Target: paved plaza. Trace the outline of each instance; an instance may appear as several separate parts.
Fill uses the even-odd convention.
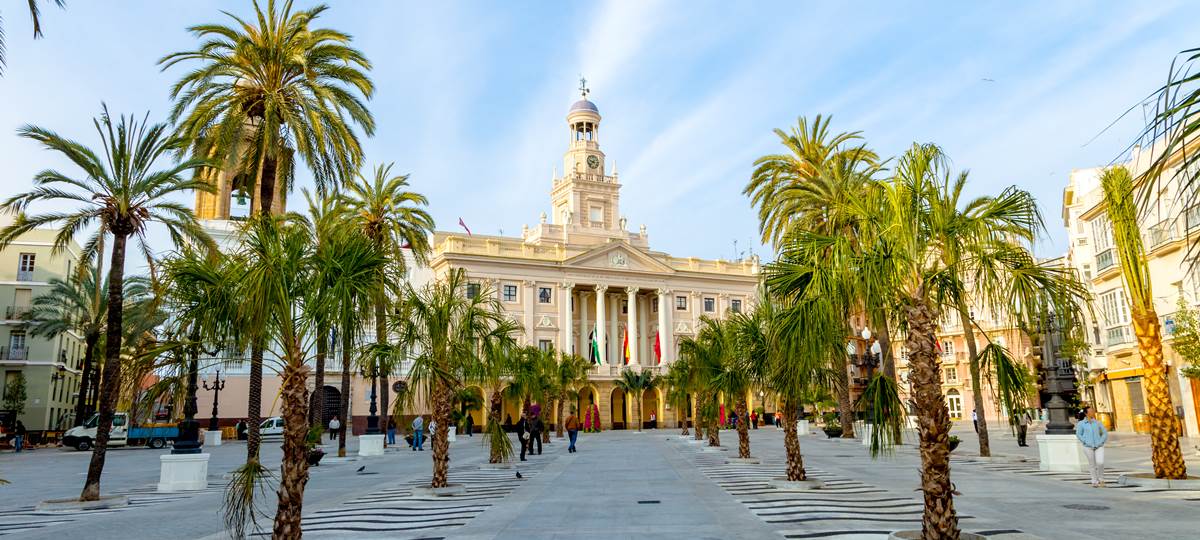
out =
[[[829,440],[819,433],[801,439],[809,473],[827,482],[822,491],[786,492],[769,487],[767,480],[784,474],[782,432],[771,428],[752,431],[752,452],[762,464],[730,464],[725,458],[736,455],[736,432],[721,432],[727,451],[709,451],[669,430],[581,434],[578,454],[568,454],[562,440],[545,446],[544,454],[507,470],[482,467],[486,454],[481,437],[461,438],[452,445],[451,481],[467,485],[467,495],[436,498],[414,495],[411,488],[430,479],[430,453],[392,447],[384,456],[314,467],[305,498],[304,529],[308,538],[574,538],[886,538],[887,531],[919,527],[922,503],[917,489],[918,459],[915,448],[902,445],[892,456],[871,461],[865,447],[855,440]],[[1091,489],[1084,474],[1040,472],[1034,447],[1018,449],[1010,435],[993,434],[993,449],[1006,459],[979,460],[970,430],[956,430],[965,439],[953,458],[953,480],[961,494],[955,499],[963,528],[1001,540],[1027,538],[1168,539],[1195,538],[1200,493],[1114,486],[1120,472],[1149,469],[1146,443],[1140,436],[1115,437],[1110,452],[1109,489]],[[54,449],[0,455],[0,472],[13,483],[0,488],[0,535],[16,538],[223,538],[219,514],[224,475],[244,460],[244,443],[232,443],[213,449],[209,488],[196,493],[156,494],[159,450],[117,449],[110,452],[103,485],[104,493],[130,495],[130,508],[68,513],[37,512],[32,507],[40,500],[78,495],[90,453]],[[277,467],[281,453],[276,443],[263,446],[267,465]],[[1190,468],[1200,470],[1194,449],[1189,448]],[[273,511],[274,493],[265,502]]]

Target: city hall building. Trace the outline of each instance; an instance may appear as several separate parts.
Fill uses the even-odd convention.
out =
[[[562,176],[551,179],[549,212],[543,212],[536,227],[525,227],[519,237],[477,235],[466,232],[435,232],[430,267],[435,278],[443,278],[454,269],[463,269],[468,279],[468,294],[492,294],[524,329],[523,344],[592,357],[593,343],[599,357],[576,405],[581,412],[596,406],[603,429],[633,428],[636,399],[613,385],[623,369],[649,370],[661,375],[675,358],[679,340],[694,335],[701,316],[720,318],[747,309],[755,297],[760,274],[758,258],[730,261],[680,257],[652,249],[646,226],[631,231],[620,207],[620,177],[606,168],[606,156],[601,149],[600,112],[583,90],[583,98],[571,105],[566,117],[567,143]],[[652,389],[643,395],[641,419],[648,425],[653,417],[659,427],[676,426],[689,412],[672,410],[664,401],[663,389]],[[519,403],[504,403],[505,416],[517,420]],[[475,424],[482,427],[484,411],[475,411]],[[480,389],[486,396],[495,389]]]

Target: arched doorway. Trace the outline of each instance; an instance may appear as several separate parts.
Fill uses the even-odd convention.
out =
[[[511,432],[513,426],[521,419],[521,402],[519,399],[509,398],[502,398],[501,417],[505,430]]]
[[[486,408],[490,405],[485,399],[485,395],[481,388],[474,386],[470,386],[465,389],[465,393],[472,397],[464,400],[459,405],[459,412],[470,416],[473,431],[482,431],[485,422]]]
[[[339,414],[339,409],[341,405],[341,394],[339,389],[333,386],[325,385],[323,388],[324,400],[323,415],[321,419],[322,425],[328,425],[330,420]]]
[[[658,427],[659,417],[659,402],[657,389],[650,388],[643,391],[642,400],[642,411],[641,416],[643,424],[642,429],[654,429]]]
[[[628,421],[626,414],[626,397],[624,391],[619,388],[614,388],[610,397],[610,409],[612,429],[627,429]]]
[[[949,415],[952,420],[961,420],[963,416],[963,403],[961,395],[957,389],[951,389],[947,392],[946,401]]]

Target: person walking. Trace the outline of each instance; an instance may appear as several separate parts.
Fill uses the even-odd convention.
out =
[[[237,423],[235,427],[237,440],[247,440],[247,424],[244,418]]]
[[[543,421],[540,416],[540,411],[534,413],[532,424],[530,431],[529,452],[532,456],[535,443],[537,448],[536,455],[542,455],[542,433],[545,428]]]
[[[473,418],[469,413],[465,420],[465,428],[467,433],[469,437],[473,437]]]
[[[568,433],[569,442],[568,453],[576,453],[576,444],[579,427],[579,420],[576,415],[576,411],[574,407],[572,407],[569,415],[564,422],[564,426]]]
[[[978,434],[979,430],[978,421],[977,410],[972,409],[971,413],[971,417],[973,424],[974,431]]]
[[[423,439],[424,421],[422,415],[417,415],[412,422],[411,426],[413,430],[413,445],[412,447],[413,451],[423,451]]]
[[[751,426],[752,429],[758,429],[758,414],[756,410],[750,414]]]
[[[1017,419],[1017,441],[1019,447],[1027,447],[1027,434],[1028,428],[1031,423],[1031,416],[1027,410],[1020,413]]]
[[[329,433],[330,437],[330,442],[336,441],[338,436],[341,425],[339,419],[335,416],[329,421],[328,428]]]
[[[526,456],[527,451],[531,451],[530,445],[528,428],[530,423],[526,419],[525,415],[522,415],[514,427],[521,445],[520,456],[520,461],[527,461]]]
[[[386,432],[387,445],[395,445],[395,439],[396,431],[395,422],[387,422],[388,426]]]
[[[20,453],[23,449],[23,445],[27,432],[26,428],[21,420],[17,420],[14,429],[14,444],[15,452]]]
[[[1082,445],[1089,464],[1092,487],[1104,487],[1103,471],[1104,461],[1104,445],[1107,441],[1108,433],[1102,423],[1096,418],[1095,411],[1090,405],[1084,408],[1084,418],[1077,423],[1075,429],[1076,436]]]

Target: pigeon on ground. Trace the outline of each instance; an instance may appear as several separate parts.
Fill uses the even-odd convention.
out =
[[[522,475],[518,470],[516,473],[516,478],[520,479],[524,477]]]
[[[359,473],[360,473],[364,471],[365,469],[365,465],[360,467],[355,471]]]

